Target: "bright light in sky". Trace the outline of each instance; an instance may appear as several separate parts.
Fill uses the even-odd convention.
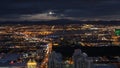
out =
[[[50,11],[49,14],[49,15],[56,14],[54,12]]]

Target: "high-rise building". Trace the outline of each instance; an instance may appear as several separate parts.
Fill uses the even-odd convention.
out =
[[[86,53],[82,53],[80,49],[76,49],[73,55],[74,68],[92,68],[92,63],[90,59],[89,61],[87,54]]]
[[[52,54],[49,55],[48,64],[48,68],[62,68],[62,58],[61,54],[57,53],[54,51],[50,53]]]
[[[91,58],[90,60],[86,53],[82,53],[80,49],[76,49],[73,55],[73,64],[65,63],[62,61],[62,57],[61,54],[54,52],[56,51],[51,52],[50,56],[49,54],[48,64],[48,68],[94,68],[92,67],[93,65],[93,61],[92,63]]]

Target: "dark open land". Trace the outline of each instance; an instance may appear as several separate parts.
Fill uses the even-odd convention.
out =
[[[101,56],[120,56],[120,52],[119,54],[120,50],[120,47],[118,46],[109,46],[105,47],[107,46],[99,47],[92,47],[78,46],[71,47],[69,46],[62,46],[58,47],[53,47],[53,51],[54,50],[61,53],[63,56],[68,57],[72,56],[74,52],[75,49],[81,49],[83,53],[84,52],[88,54],[88,56],[92,57]]]

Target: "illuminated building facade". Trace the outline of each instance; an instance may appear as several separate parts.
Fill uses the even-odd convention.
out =
[[[30,59],[27,64],[27,68],[37,68],[37,62],[34,60],[32,60]]]

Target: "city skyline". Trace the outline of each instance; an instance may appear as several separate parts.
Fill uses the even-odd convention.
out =
[[[120,64],[120,53],[119,55],[120,47],[120,25],[112,24],[113,25],[107,24],[108,25],[102,24],[67,24],[65,23],[64,25],[58,24],[50,24],[52,25],[46,24],[32,24],[28,23],[30,24],[2,24],[0,27],[0,67],[17,68],[43,68],[69,68],[79,68],[81,65],[81,68],[87,68],[106,67],[111,68],[109,67],[116,68],[120,68],[119,66]],[[64,20],[60,22],[62,23],[65,21]]]
[[[120,14],[120,0],[0,0],[0,68],[54,68],[120,68]]]

